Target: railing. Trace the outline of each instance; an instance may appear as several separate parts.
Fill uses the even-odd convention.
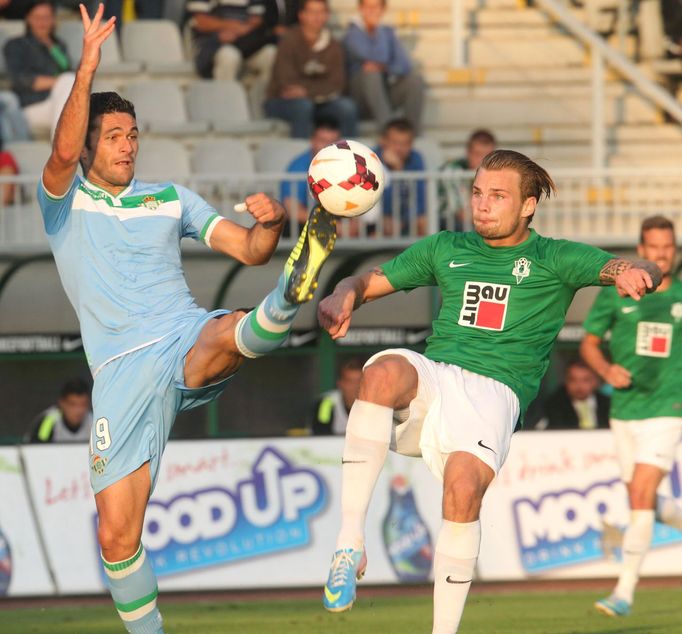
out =
[[[558,169],[551,171],[560,193],[555,199],[541,202],[532,226],[545,236],[573,239],[605,247],[632,246],[637,241],[641,219],[654,214],[664,214],[682,227],[682,168],[610,168],[602,170]],[[462,171],[391,173],[392,199],[386,209],[380,206],[355,221],[344,220],[339,223],[340,239],[336,248],[357,250],[408,246],[419,237],[442,229],[455,230],[470,230],[469,193],[474,173]],[[48,247],[35,197],[37,176],[22,175],[18,177],[0,177],[0,186],[11,181],[18,185],[21,202],[0,208],[0,253],[11,254],[45,252]],[[196,191],[228,218],[240,224],[249,224],[250,215],[234,213],[232,206],[254,191],[265,191],[279,199],[281,183],[289,181],[293,192],[305,177],[291,174],[258,174],[227,179],[217,175],[204,175],[175,180]],[[290,249],[299,233],[301,224],[293,213],[280,244],[281,249]],[[425,194],[425,214],[418,216],[418,187],[423,187]],[[399,198],[402,193],[408,202],[400,206]],[[143,180],[154,180],[151,175]]]

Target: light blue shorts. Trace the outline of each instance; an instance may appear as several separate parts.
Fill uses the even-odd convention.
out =
[[[161,458],[177,413],[205,404],[218,397],[225,388],[228,378],[211,385],[195,389],[187,388],[184,383],[184,360],[206,323],[231,311],[217,310],[202,315],[193,323],[165,337],[161,341],[116,359],[105,365],[96,376],[93,388],[93,422],[90,447],[90,481],[95,494],[123,478],[148,461],[150,465],[152,492],[157,481]]]

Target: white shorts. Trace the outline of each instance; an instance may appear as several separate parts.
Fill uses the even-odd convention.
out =
[[[614,419],[609,420],[614,436],[617,454],[624,482],[631,482],[635,464],[647,464],[655,466],[666,472],[670,471],[674,462],[678,443],[682,438],[682,418],[676,417],[661,417],[647,419],[626,421]]]
[[[503,465],[509,450],[511,438],[520,412],[519,399],[509,387],[495,380],[450,364],[430,360],[418,353],[407,349],[388,349],[373,356],[365,363],[365,368],[384,355],[398,355],[403,357],[416,369],[418,376],[418,392],[408,409],[394,412],[395,422],[390,448],[397,453],[412,456],[422,456],[432,473],[442,481],[447,455],[456,451],[464,451],[473,454],[490,467],[497,474]]]

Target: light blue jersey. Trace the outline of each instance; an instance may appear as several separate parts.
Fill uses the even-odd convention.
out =
[[[116,197],[76,175],[67,193],[59,198],[50,195],[41,184],[38,188],[38,198],[48,238],[65,291],[79,318],[85,351],[93,376],[112,359],[155,343],[184,326],[194,323],[207,312],[196,304],[187,286],[181,263],[180,239],[189,237],[209,243],[211,233],[221,218],[207,202],[186,188],[170,183],[151,184],[134,180]]]

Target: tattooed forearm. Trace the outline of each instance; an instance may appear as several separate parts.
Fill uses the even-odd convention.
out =
[[[662,274],[660,268],[654,263],[647,260],[636,260],[632,261],[619,258],[615,258],[606,263],[600,272],[600,281],[606,285],[613,285],[618,275],[630,269],[634,268],[643,270],[650,274],[654,286],[646,291],[653,292],[660,284],[662,280]]]
[[[600,271],[600,281],[606,285],[613,285],[617,276],[623,272],[633,267],[633,262],[619,258],[615,258],[608,261]]]

